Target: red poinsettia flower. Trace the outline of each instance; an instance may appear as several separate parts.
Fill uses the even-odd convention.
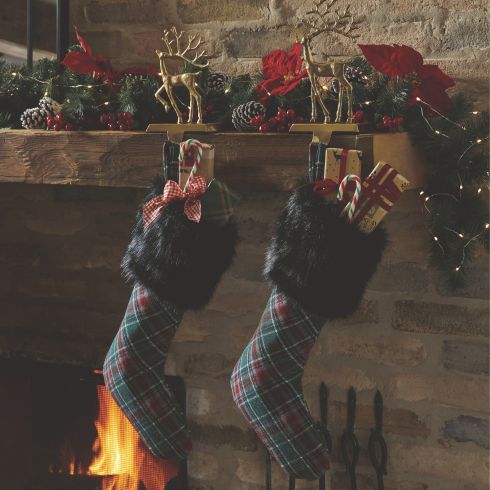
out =
[[[256,86],[261,102],[267,102],[270,96],[275,95],[285,95],[299,85],[301,81],[307,74],[306,69],[301,70],[302,64],[301,51],[302,49],[300,43],[295,43],[288,54],[285,50],[276,49],[262,58],[262,73],[264,80]]]
[[[451,106],[451,101],[445,90],[454,86],[455,82],[435,65],[424,65],[422,55],[412,48],[404,45],[358,45],[368,62],[378,71],[390,77],[406,77],[414,83],[409,103],[414,104],[422,101],[436,111],[443,114],[448,112]]]
[[[94,56],[92,48],[85,39],[81,36],[75,26],[75,32],[79,43],[83,51],[71,51],[65,56],[61,63],[72,71],[78,73],[87,74],[92,73],[93,77],[111,85],[118,82],[125,74],[158,74],[158,70],[154,66],[140,67],[131,67],[121,71],[115,70],[109,60],[102,55]]]

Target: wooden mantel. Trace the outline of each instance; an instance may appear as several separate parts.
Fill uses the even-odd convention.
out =
[[[112,132],[108,131],[78,132],[58,132],[18,130],[2,130],[0,134],[0,182],[10,182],[40,184],[66,184],[87,186],[134,187],[147,187],[155,175],[161,172],[163,135],[138,132]],[[216,176],[237,190],[278,191],[291,189],[306,173],[311,136],[303,134],[266,134],[229,132],[196,136],[204,141],[215,145],[215,170]],[[388,161],[412,182],[412,188],[422,185],[424,166],[405,133],[391,134],[361,134],[357,137],[352,135],[334,135],[329,146],[363,149],[363,172],[368,173],[374,161],[383,160]]]

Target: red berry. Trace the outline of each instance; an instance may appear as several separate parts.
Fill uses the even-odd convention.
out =
[[[127,125],[125,124],[120,123],[119,126],[119,130],[123,131],[127,131],[129,129]]]
[[[61,129],[61,125],[58,123],[57,123],[53,125],[53,129],[56,131],[60,131]]]
[[[74,124],[73,124],[69,122],[67,124],[66,122],[64,129],[67,131],[73,131],[75,128]]]
[[[267,122],[271,129],[275,127],[278,123],[279,122],[278,117],[271,117]]]
[[[268,124],[261,124],[259,127],[259,131],[263,133],[265,133],[269,131],[269,127]]]
[[[113,123],[117,121],[117,117],[115,113],[108,113],[106,116],[106,120],[109,122]]]
[[[283,124],[279,124],[277,127],[277,131],[282,133],[283,132],[287,132],[287,126]]]
[[[405,119],[401,116],[398,116],[393,120],[396,125],[399,126],[403,124],[404,120]]]
[[[362,121],[363,121],[364,117],[364,112],[361,110],[359,110],[354,113],[353,120],[354,123],[358,123]]]
[[[50,115],[48,115],[46,121],[47,119],[47,124],[50,125],[54,124],[56,120],[54,116]]]
[[[59,113],[55,115],[55,120],[60,123],[65,122],[65,118],[62,113]]]
[[[386,115],[382,117],[382,122],[384,126],[388,127],[392,121],[392,118],[390,116]]]
[[[304,123],[305,119],[303,116],[297,116],[295,120],[296,123]]]
[[[278,119],[282,119],[286,117],[287,112],[286,110],[282,108],[278,108],[277,113],[277,115]]]
[[[114,122],[109,122],[107,125],[108,129],[112,131],[115,130],[119,129],[118,128],[117,124]]]
[[[258,116],[254,116],[256,117],[251,118],[249,122],[251,125],[255,126],[257,125],[259,121],[258,120]]]
[[[107,114],[101,114],[99,118],[100,123],[104,125],[107,123]]]
[[[294,120],[296,115],[296,113],[294,109],[288,109],[286,112],[287,119],[290,121]]]

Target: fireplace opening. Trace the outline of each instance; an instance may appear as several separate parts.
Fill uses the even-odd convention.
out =
[[[0,473],[0,487],[15,490],[181,490],[186,488],[186,464],[155,458],[142,442],[136,431],[108,393],[100,371],[75,367],[0,360],[0,466],[5,466]],[[181,406],[185,409],[185,387],[181,378],[166,377]]]

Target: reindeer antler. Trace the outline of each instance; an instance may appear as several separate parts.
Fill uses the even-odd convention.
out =
[[[174,25],[169,30],[165,29],[163,34],[162,39],[166,47],[167,51],[162,54],[166,57],[179,58],[197,67],[202,68],[208,66],[209,62],[207,59],[205,63],[199,63],[198,60],[206,55],[206,51],[203,50],[198,53],[196,51],[204,42],[200,36],[192,35],[187,35],[187,46],[183,49],[180,44],[184,31],[178,31]],[[195,52],[193,58],[192,59],[186,56],[187,52]]]
[[[355,21],[348,5],[344,10],[338,9],[334,11],[331,10],[338,0],[314,0],[312,10],[306,12],[306,15],[313,17],[313,19],[302,19],[302,24],[310,28],[311,32],[306,38],[310,40],[322,33],[327,32],[333,32],[351,39],[354,39],[360,36],[355,31],[359,29],[360,21]]]

